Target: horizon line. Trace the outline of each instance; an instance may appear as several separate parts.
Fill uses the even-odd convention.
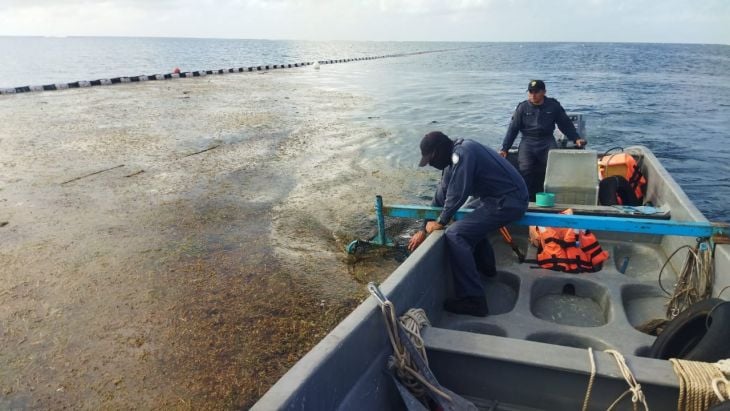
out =
[[[314,42],[360,42],[364,43],[368,42],[377,43],[468,43],[491,44],[523,44],[527,43],[548,44],[648,44],[675,45],[692,45],[715,46],[730,46],[730,43],[679,42],[639,41],[594,41],[556,40],[549,41],[531,40],[507,40],[499,41],[477,40],[373,40],[351,39],[330,39],[326,40],[304,39],[270,38],[244,38],[222,37],[188,36],[144,36],[122,35],[16,35],[0,34],[0,38],[46,38],[53,39],[76,38],[107,38],[172,39],[211,40],[252,41],[291,41]]]

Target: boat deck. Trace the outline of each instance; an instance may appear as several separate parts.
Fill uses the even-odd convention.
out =
[[[447,329],[526,340],[579,348],[591,347],[596,350],[616,349],[625,354],[643,355],[647,352],[655,337],[639,332],[636,327],[651,319],[663,318],[668,298],[658,286],[657,275],[667,257],[657,244],[600,242],[612,257],[598,273],[568,274],[538,268],[526,263],[519,264],[507,245],[493,239],[499,267],[498,275],[491,278],[483,277],[490,314],[485,318],[457,315],[444,312],[438,314],[434,326]],[[662,277],[665,289],[670,288],[677,278],[672,268],[668,265]],[[628,262],[624,275],[619,270],[626,258]],[[529,247],[534,256],[535,248]]]
[[[485,409],[517,410],[570,408],[576,399],[584,396],[591,364],[586,349],[592,347],[598,366],[598,383],[602,385],[592,400],[597,409],[606,407],[626,389],[613,359],[601,350],[614,349],[626,355],[645,357],[656,337],[638,331],[636,327],[651,319],[664,317],[667,297],[658,285],[657,275],[667,257],[658,244],[600,241],[611,257],[598,273],[568,274],[537,268],[525,263],[520,264],[509,248],[496,236],[491,239],[498,259],[499,271],[495,277],[483,277],[490,313],[484,318],[451,314],[440,309],[436,303],[429,308],[432,326],[424,329],[423,333],[432,369],[444,386],[458,388],[458,392]],[[659,399],[668,407],[675,401],[674,386],[676,379],[670,367],[658,366],[656,360],[633,358],[631,364],[639,381],[653,382],[645,387],[646,394]],[[677,275],[669,265],[663,275],[664,288],[670,288]],[[545,386],[552,386],[557,391],[554,397],[546,396]],[[527,247],[527,240],[523,238],[520,245],[534,255],[535,247]],[[619,270],[628,256],[628,264],[623,275]],[[655,398],[652,406],[660,406]],[[493,398],[500,398],[499,406]]]

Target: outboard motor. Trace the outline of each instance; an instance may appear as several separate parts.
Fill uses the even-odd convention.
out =
[[[567,115],[573,123],[579,136],[582,138],[587,139],[586,133],[585,122],[582,114],[568,113]],[[555,135],[558,148],[563,149],[567,148],[568,140],[566,136],[558,129],[556,129],[556,133]]]

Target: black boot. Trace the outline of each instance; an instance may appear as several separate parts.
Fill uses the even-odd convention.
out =
[[[488,278],[491,278],[497,276],[497,272],[496,268],[488,267],[481,267],[477,266],[477,271],[482,275]]]
[[[494,277],[497,273],[494,252],[487,238],[485,238],[476,244],[474,254],[477,271],[487,277]]]
[[[486,299],[485,297],[462,297],[460,298],[450,298],[446,299],[443,306],[445,310],[457,314],[462,314],[480,317],[485,317],[488,313],[488,309]]]

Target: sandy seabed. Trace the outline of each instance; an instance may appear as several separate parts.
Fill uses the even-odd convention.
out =
[[[417,169],[393,171],[375,159],[362,159],[362,144],[388,138],[388,131],[350,122],[353,111],[367,111],[368,98],[312,85],[304,71],[293,70],[261,74],[245,74],[0,97],[0,384],[0,409],[234,409],[250,407],[275,381],[365,297],[364,282],[384,279],[398,264],[393,257],[376,252],[354,260],[342,251],[350,239],[372,235],[372,196],[377,192],[397,202],[411,180],[424,177]]]

